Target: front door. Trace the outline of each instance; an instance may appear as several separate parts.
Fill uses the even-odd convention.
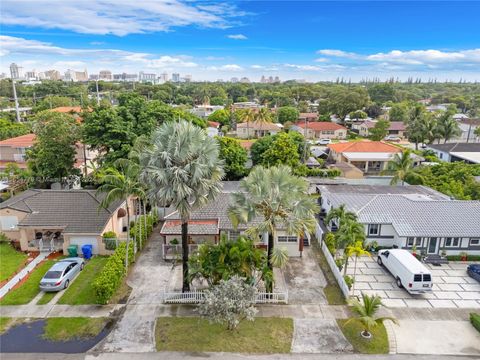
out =
[[[438,238],[434,237],[430,238],[429,239],[428,248],[427,253],[430,254],[434,254],[438,253],[438,242],[439,244]]]

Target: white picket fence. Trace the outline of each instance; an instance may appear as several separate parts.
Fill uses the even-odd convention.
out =
[[[350,291],[345,281],[341,272],[338,268],[333,257],[327,247],[324,241],[322,241],[323,232],[318,223],[317,222],[316,235],[317,240],[321,244],[321,248],[323,253],[332,272],[342,292],[346,299],[348,299],[350,295]]]
[[[204,298],[203,291],[198,291],[196,290],[182,293],[181,291],[168,291],[164,290],[163,302],[167,304],[197,304],[202,302]],[[279,303],[288,304],[288,292],[267,293],[263,292],[257,292],[255,298],[255,304],[274,304]]]

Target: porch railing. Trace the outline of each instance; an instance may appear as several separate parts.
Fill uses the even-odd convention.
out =
[[[201,303],[204,299],[204,292],[195,290],[189,292],[173,291],[166,291],[165,289],[164,293],[163,302],[167,304],[196,304]],[[272,304],[279,303],[288,304],[288,291],[284,292],[269,293],[263,292],[257,292],[255,296],[254,302],[257,304]]]
[[[171,244],[163,244],[162,247],[163,260],[173,260],[178,258],[181,257],[182,253],[182,245],[176,244],[177,245]],[[189,249],[189,253],[192,253],[198,251],[198,249],[201,244],[189,244],[188,247]]]
[[[29,247],[38,249],[41,252],[50,252],[62,249],[63,247],[63,239],[35,239],[28,242]]]

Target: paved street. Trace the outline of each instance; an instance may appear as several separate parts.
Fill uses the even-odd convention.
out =
[[[480,284],[475,280],[469,277],[466,272],[467,263],[452,263],[439,266],[434,266],[430,264],[425,264],[431,270],[434,284],[433,293],[412,296],[405,290],[397,287],[394,278],[387,270],[376,263],[376,256],[370,257],[360,257],[357,262],[357,269],[355,279],[355,295],[360,295],[361,291],[368,294],[376,294],[382,297],[384,304],[391,307],[434,308],[463,308],[480,309]],[[348,275],[353,275],[354,270],[353,261],[351,261],[347,270]]]

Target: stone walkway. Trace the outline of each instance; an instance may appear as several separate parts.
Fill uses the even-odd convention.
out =
[[[51,253],[46,252],[42,252],[34,259],[24,268],[19,272],[9,281],[5,285],[0,288],[0,299],[4,296],[19,282]]]

